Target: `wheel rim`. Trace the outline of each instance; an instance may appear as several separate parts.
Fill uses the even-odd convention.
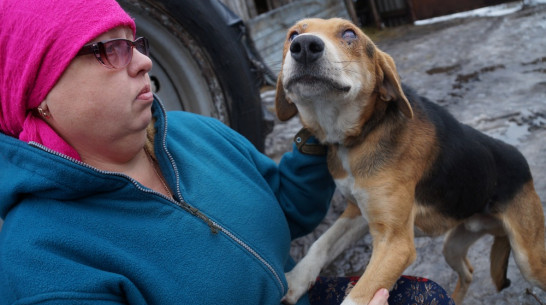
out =
[[[147,37],[150,42],[153,65],[150,75],[152,82],[157,94],[163,102],[167,110],[184,110],[217,118],[229,125],[229,117],[224,95],[216,76],[203,51],[188,33],[179,25],[171,21],[169,17],[158,13],[153,9],[145,10],[141,8],[134,10],[130,7],[125,7],[135,20],[137,27],[138,35]],[[144,14],[140,12],[146,12],[151,14]],[[161,20],[162,24],[157,21]]]

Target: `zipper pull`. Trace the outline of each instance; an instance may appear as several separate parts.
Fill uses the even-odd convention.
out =
[[[211,233],[215,234],[219,234],[218,233],[220,229],[217,225],[216,225],[209,219],[207,223],[209,225],[211,232]]]
[[[210,229],[213,234],[217,234],[219,232],[220,228],[209,218],[199,211],[197,211],[197,216],[207,223]]]
[[[217,225],[209,218],[201,212],[196,208],[188,205],[188,208],[191,214],[201,219],[208,225],[210,229],[213,234],[217,234],[220,230],[220,227]]]

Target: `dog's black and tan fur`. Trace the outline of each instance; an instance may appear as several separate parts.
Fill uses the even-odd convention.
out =
[[[289,30],[284,48],[283,65],[277,84],[276,108],[280,120],[287,120],[299,112],[303,125],[328,147],[328,163],[331,174],[349,203],[346,211],[320,242],[287,276],[290,288],[285,300],[291,304],[298,299],[324,265],[342,250],[331,250],[347,246],[345,239],[357,239],[361,234],[346,233],[358,223],[359,230],[369,230],[373,237],[373,254],[364,274],[343,304],[367,304],[379,287],[391,288],[400,275],[415,260],[414,230],[430,235],[447,234],[444,251],[447,262],[460,275],[453,296],[456,303],[461,304],[472,278],[472,268],[465,255],[470,245],[484,234],[491,234],[495,237],[491,255],[491,275],[499,291],[509,285],[506,271],[511,250],[524,278],[546,291],[545,223],[541,202],[535,191],[529,167],[522,154],[513,147],[460,123],[442,108],[401,85],[392,58],[378,49],[368,37],[354,25],[342,19],[307,19],[299,22]]]

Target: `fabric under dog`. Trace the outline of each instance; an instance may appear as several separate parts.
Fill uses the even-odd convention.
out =
[[[455,305],[455,303],[443,288],[436,283],[428,279],[418,277],[402,276],[396,283],[391,291],[388,301],[390,305],[430,304],[445,305]],[[309,297],[311,305],[339,305],[348,294],[357,282],[360,277],[339,277],[335,278],[323,277],[319,277],[314,285],[309,292]]]

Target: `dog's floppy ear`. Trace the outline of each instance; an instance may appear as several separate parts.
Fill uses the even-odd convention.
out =
[[[276,111],[278,118],[282,121],[286,121],[295,116],[298,111],[296,106],[290,101],[286,97],[282,83],[282,72],[278,75],[276,91],[275,104]]]
[[[380,85],[379,83],[378,86],[379,96],[381,100],[388,102],[395,102],[398,104],[399,108],[404,115],[409,118],[413,118],[413,111],[409,102],[402,89],[398,74],[395,65],[394,60],[387,54],[378,50],[378,64],[380,71],[376,71],[382,74],[382,78],[379,74]]]

